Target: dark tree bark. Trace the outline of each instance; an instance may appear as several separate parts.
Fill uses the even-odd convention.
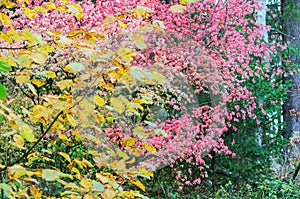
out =
[[[284,114],[284,118],[285,126],[283,136],[288,139],[292,137],[300,131],[300,114],[299,116],[300,110],[300,74],[297,73],[285,79],[285,81],[291,81],[292,85],[287,93],[287,99],[283,107]],[[285,17],[284,23],[287,34],[285,37],[286,41],[289,41],[293,46],[295,48],[299,51],[300,33],[300,0],[284,0],[282,2],[284,14],[284,19]],[[293,66],[300,65],[300,54],[291,52],[290,55],[290,61]]]
[[[285,81],[291,81],[292,85],[287,94],[287,99],[283,107],[283,113],[285,125],[283,136],[288,139],[292,138],[300,135],[300,75],[297,71],[297,73],[285,79]],[[300,43],[300,0],[282,0],[282,7],[284,19],[284,24],[287,34],[285,37],[286,41],[289,41],[296,50],[296,51],[290,53],[289,55],[292,66],[300,66],[300,49],[299,51]],[[300,142],[298,138],[298,141],[294,142],[298,149],[297,151],[294,146],[288,159],[295,159],[299,156]],[[298,165],[293,173],[293,180],[295,180],[299,172],[300,168],[300,162],[298,162]]]

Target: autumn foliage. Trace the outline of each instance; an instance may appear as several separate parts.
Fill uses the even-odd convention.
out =
[[[262,42],[261,27],[256,25],[254,15],[256,4],[251,1],[225,1],[205,0],[200,2],[184,0],[174,3],[153,0],[149,1],[34,1],[27,0],[15,2],[1,1],[0,70],[1,74],[0,95],[1,132],[0,167],[2,181],[0,188],[7,197],[19,198],[32,196],[36,198],[47,197],[82,198],[147,198],[144,193],[147,189],[140,179],[152,179],[154,171],[168,165],[175,166],[187,162],[197,167],[197,176],[188,176],[176,168],[177,179],[187,185],[201,184],[201,179],[207,176],[205,169],[209,167],[203,158],[223,153],[234,158],[236,154],[227,147],[220,136],[229,129],[237,130],[234,122],[248,118],[257,119],[253,111],[258,105],[256,99],[243,83],[254,77],[263,78],[269,73],[269,65],[261,63],[270,58],[270,53],[276,53],[274,46],[269,46]],[[243,101],[243,107],[236,105],[234,111],[226,105]],[[261,62],[252,63],[258,56]],[[282,74],[279,69],[276,74]]]

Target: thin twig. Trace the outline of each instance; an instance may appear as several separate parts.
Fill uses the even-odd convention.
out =
[[[298,37],[293,36],[283,32],[277,29],[273,28],[272,28],[269,30],[276,31],[276,33],[278,33],[290,38],[300,40],[300,38]]]
[[[0,46],[0,49],[5,50],[15,50],[28,49],[38,46],[36,45],[31,45],[33,46],[29,46],[17,47],[6,47]]]
[[[164,188],[162,184],[160,183],[162,189],[166,199],[168,198],[168,197]]]
[[[24,158],[28,156],[35,147],[44,137],[49,131],[54,124],[62,113],[64,112],[62,111],[60,112],[59,112],[52,122],[48,127],[47,129],[33,145],[18,159],[14,161],[7,164],[6,165],[6,166],[0,169],[0,173],[1,172],[5,170],[9,167],[14,165],[18,163]]]
[[[35,106],[36,104],[34,97],[35,96],[31,96],[22,89],[21,86],[17,86],[19,85],[15,82],[10,78],[9,77],[9,81],[13,83],[14,86],[19,87],[19,88],[24,95],[30,99],[31,99],[34,104]]]

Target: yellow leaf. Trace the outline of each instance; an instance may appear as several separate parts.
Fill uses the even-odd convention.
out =
[[[66,189],[69,188],[73,190],[79,190],[79,187],[74,183],[69,183],[63,187]]]
[[[0,20],[1,24],[10,26],[11,28],[12,26],[12,22],[9,17],[5,14],[4,13],[0,13]]]
[[[100,83],[99,86],[103,87],[103,88],[108,90],[112,92],[114,92],[114,85],[110,83],[104,84],[104,85]]]
[[[44,119],[46,119],[50,118],[52,114],[52,110],[41,105],[35,105],[33,108],[33,112],[29,115],[30,121],[34,122],[38,122]]]
[[[67,114],[66,117],[71,127],[72,126],[73,127],[77,125],[77,122],[76,121],[71,114]]]
[[[23,11],[26,16],[30,19],[34,19],[37,15],[38,17],[38,15],[35,11],[28,8],[23,8]]]
[[[18,146],[23,147],[24,145],[24,140],[20,135],[16,134],[13,136],[14,143],[15,142]]]
[[[12,44],[14,41],[7,33],[1,32],[0,31],[0,35],[1,39],[8,43]],[[9,65],[9,64],[7,61],[6,63]]]
[[[83,163],[77,158],[73,160],[82,170],[84,167]]]
[[[143,42],[145,41],[140,40],[136,40],[135,42],[134,40],[134,45],[135,43],[136,47],[142,50],[147,48],[147,45]]]
[[[123,139],[121,142],[121,144],[125,145],[126,146],[130,147],[134,146],[135,142],[136,142],[136,138],[125,138],[127,139]]]
[[[55,170],[47,169],[43,169],[42,172],[42,178],[46,180],[47,181],[54,181],[58,179],[59,179],[61,172]]]
[[[15,129],[19,128],[18,127],[18,126],[15,121],[10,121],[12,120],[8,121],[9,126]]]
[[[145,25],[140,25],[139,30],[140,32],[144,33],[148,33],[153,31],[153,25],[147,24]]]
[[[64,134],[58,133],[57,132],[58,137],[62,140],[64,140],[69,141],[68,137]]]
[[[36,79],[32,80],[31,82],[37,86],[39,86],[39,87],[44,85],[45,83],[43,81]]]
[[[47,157],[42,157],[42,159],[47,161],[50,162],[56,162],[52,159]]]
[[[119,149],[118,149],[116,153],[117,153],[117,155],[125,160],[128,160],[129,158],[129,156],[125,153]]]
[[[45,5],[46,5],[46,9],[49,10],[55,10],[56,8],[55,4],[50,2],[46,2]]]
[[[180,0],[180,3],[183,4],[187,4],[196,2],[199,0]]]
[[[106,183],[116,182],[115,181],[115,180],[114,176],[110,173],[100,172],[101,173],[96,173],[96,178],[100,181],[105,184]]]
[[[71,160],[70,156],[66,153],[62,152],[58,152],[58,154],[65,158],[68,162],[71,162]]]
[[[122,48],[119,48],[117,52],[120,57],[125,61],[128,62],[133,60],[133,56],[137,55],[136,54],[136,52],[132,49],[126,48],[120,47]]]
[[[119,26],[123,28],[127,28],[128,27],[127,24],[123,23],[122,21],[118,20],[118,22]]]
[[[40,51],[46,54],[47,54],[54,51],[54,47],[50,45],[46,44],[44,44],[40,47]]]
[[[62,5],[66,5],[69,1],[70,0],[62,0],[60,1]]]
[[[93,166],[89,161],[84,158],[83,157],[82,164],[86,167],[93,167]]]
[[[143,99],[136,98],[132,100],[132,102],[140,104],[151,104],[151,102],[149,102]]]
[[[9,177],[10,179],[19,178],[27,174],[27,170],[23,167],[19,165],[15,165],[13,166],[8,168],[9,173]]]
[[[87,99],[82,100],[79,104],[80,110],[81,110],[89,114],[91,114],[94,110],[94,104],[90,103]]]
[[[97,40],[97,38],[91,34],[87,34],[89,33],[85,34],[84,39],[86,41],[91,44],[94,44]]]
[[[74,85],[74,84],[72,80],[63,80],[58,82],[57,81],[57,86],[62,90],[63,90],[70,87]]]
[[[81,185],[86,189],[92,189],[93,186],[92,181],[91,179],[83,178],[80,182]]]
[[[34,198],[35,199],[41,199],[42,197],[42,191],[37,187],[30,187],[30,191],[31,193]]]
[[[68,9],[66,7],[62,6],[57,6],[56,9],[57,11],[64,12],[68,12]]]
[[[147,13],[154,12],[149,8],[141,6],[138,6],[134,11],[137,16],[145,16],[143,17],[148,18],[149,14]]]
[[[104,106],[105,104],[105,100],[98,95],[96,93],[94,96],[94,103],[98,106]]]
[[[120,114],[124,112],[125,111],[125,107],[122,101],[114,97],[111,97],[110,100],[110,102],[113,108]]]
[[[68,72],[72,73],[76,73],[77,71],[72,69],[70,66],[71,65],[68,65],[63,68]]]
[[[34,62],[38,64],[43,65],[46,61],[47,59],[47,55],[46,55],[42,53],[32,53],[32,56],[31,57]]]
[[[37,92],[33,85],[29,83],[25,84],[27,85],[30,90],[31,90],[33,94],[37,96]]]
[[[153,146],[149,145],[145,143],[143,143],[142,146],[153,153],[156,153],[156,148]]]
[[[145,188],[146,190],[144,183],[143,185],[140,181],[133,179],[132,178],[129,182],[140,188],[141,190],[145,191]]]
[[[17,5],[17,4],[10,1],[4,0],[2,2],[5,6],[5,7],[10,9],[16,7]]]
[[[67,6],[74,16],[79,19],[83,18],[83,12],[81,6],[78,4],[71,4],[67,5]]]
[[[30,68],[30,66],[31,66],[33,62],[30,56],[24,55],[20,55],[22,56],[18,56],[17,61],[19,65],[23,67]]]
[[[49,78],[55,78],[56,77],[56,73],[51,71],[48,71],[44,76],[48,77]]]
[[[131,114],[134,110],[134,108],[133,107],[126,98],[122,96],[121,99],[122,101],[127,107]]]
[[[35,5],[34,10],[42,13],[46,13],[47,11],[44,7],[40,6],[36,6]]]
[[[178,13],[182,13],[186,10],[186,6],[180,5],[173,5],[175,6],[171,6],[170,9],[172,12]]]
[[[52,151],[50,150],[42,149],[42,152],[45,152],[51,155],[52,153]]]
[[[16,198],[25,198],[29,199],[30,197],[28,194],[28,187],[20,191],[16,194]]]
[[[23,126],[19,127],[20,133],[21,136],[26,140],[30,142],[34,142],[35,138],[34,133],[33,135],[33,130],[27,125],[21,125]]]
[[[35,176],[36,175],[38,177],[42,177],[42,171],[43,170],[39,169],[33,172]]]
[[[163,75],[155,71],[153,72],[152,73],[153,77],[156,81],[157,80],[158,83],[161,84],[162,84],[162,83],[165,78]]]
[[[33,33],[27,29],[23,29],[23,35],[28,41],[38,43],[40,45],[45,45],[42,39],[41,35],[34,33]],[[26,56],[24,59],[28,59]],[[41,48],[41,52],[43,52],[42,50]]]
[[[20,75],[15,77],[17,83],[22,84],[28,83],[30,79],[30,76]]]
[[[87,193],[89,194],[84,195],[83,199],[98,199],[99,197],[91,193]]]
[[[110,25],[109,24],[114,22],[116,19],[114,16],[108,16],[107,19],[106,17],[102,23],[102,25],[104,28],[108,26],[106,25]]]
[[[6,63],[8,64],[6,65],[13,66],[17,66],[16,62],[14,60],[7,58],[5,62]],[[1,36],[0,35],[0,37],[1,37]]]
[[[74,166],[71,170],[77,174],[80,174],[80,171],[75,167]]]
[[[129,191],[122,191],[118,194],[118,198],[145,198],[141,193],[140,195],[140,191],[135,191],[131,190]]]
[[[99,124],[104,123],[106,121],[104,117],[103,116],[99,116],[97,113],[95,116],[94,114],[94,121],[95,121]]]
[[[109,199],[115,199],[116,197],[116,190],[115,190],[111,188],[109,188],[105,189],[105,190],[102,194],[102,198]]]
[[[132,164],[136,162],[136,161],[135,157],[133,157],[125,162],[127,163],[125,164]]]
[[[144,167],[140,167],[139,169],[138,167],[138,172],[143,175],[146,176],[151,177],[155,176],[154,175],[153,171],[149,171]]]
[[[99,152],[94,150],[89,150],[84,154],[87,155],[99,156]]]

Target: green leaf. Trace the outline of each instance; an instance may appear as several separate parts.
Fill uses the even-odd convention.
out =
[[[138,48],[142,50],[147,48],[147,45],[143,42],[145,41],[137,40],[135,41],[134,42],[137,48]]]
[[[135,67],[135,68],[130,69],[130,74],[137,80],[142,80],[146,78],[144,72],[144,71],[139,68]]]
[[[4,191],[4,195],[9,199],[17,199],[14,197],[10,194],[8,192]]]
[[[12,70],[13,69],[4,62],[0,60],[0,72],[8,72]]]
[[[80,14],[76,7],[72,5],[67,5],[67,6],[74,15],[79,15]]]
[[[33,135],[33,131],[28,125],[24,124],[21,124],[20,127],[20,135],[26,140],[30,142],[34,142],[35,138],[34,133]]]
[[[31,40],[41,45],[45,43],[42,41],[42,37],[40,35],[33,33],[27,29],[24,29],[23,31],[29,40]]]
[[[55,78],[56,77],[56,73],[51,71],[48,71],[46,75],[47,77],[51,78]]]
[[[97,191],[102,192],[105,190],[102,184],[94,180],[92,182],[93,186],[93,190]]]
[[[80,63],[70,63],[69,65],[71,69],[76,71],[80,71],[84,69],[84,66]]]
[[[161,135],[166,136],[167,135],[165,131],[166,130],[160,129],[155,129],[154,132],[156,135]]]
[[[0,99],[2,99],[6,97],[7,93],[6,89],[5,88],[1,83],[0,85]]]
[[[119,113],[120,114],[124,112],[125,110],[125,106],[121,100],[117,98],[113,97],[111,97],[110,100],[110,102],[115,111]]]
[[[159,20],[153,20],[153,24],[158,23],[159,26],[163,29],[165,29],[165,26],[163,22]]]
[[[0,184],[0,190],[3,189],[4,191],[11,192],[13,191],[10,185],[9,184],[1,183]]]
[[[174,5],[170,7],[170,10],[173,12],[178,13],[182,13],[186,10],[186,6],[180,5]]]
[[[60,174],[61,173],[55,170],[47,169],[43,169],[42,172],[42,178],[46,180],[47,181],[56,181],[54,180],[59,179]]]
[[[163,84],[161,83],[163,82],[165,77],[161,74],[155,71],[153,72],[152,72],[154,79],[158,81],[159,84]]]
[[[238,31],[242,30],[242,26],[237,26],[236,25],[235,30]]]

